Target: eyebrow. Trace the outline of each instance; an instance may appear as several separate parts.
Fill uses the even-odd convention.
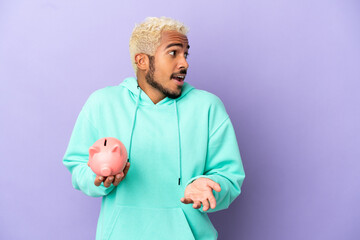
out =
[[[172,43],[168,45],[165,49],[167,49],[174,46],[178,46],[182,48],[183,48],[183,44],[181,43]],[[189,50],[190,46],[190,45],[188,45],[187,47]]]

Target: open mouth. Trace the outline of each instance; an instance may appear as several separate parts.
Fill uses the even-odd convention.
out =
[[[180,75],[176,76],[172,76],[174,77],[170,78],[179,82],[183,82],[185,78],[185,75]]]

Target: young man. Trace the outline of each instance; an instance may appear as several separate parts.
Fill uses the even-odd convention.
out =
[[[134,28],[130,41],[130,51],[131,59],[137,78],[127,78],[117,86],[108,87],[95,91],[88,99],[78,117],[63,162],[72,174],[73,187],[92,197],[103,197],[97,230],[96,239],[187,239],[217,239],[217,234],[206,213],[228,208],[230,204],[240,193],[245,176],[234,130],[228,115],[220,99],[214,95],[205,91],[196,89],[185,81],[188,66],[187,57],[190,46],[187,37],[187,28],[177,21],[163,17],[161,18],[148,18],[141,24]],[[129,160],[123,173],[115,176],[96,176],[87,165],[89,147],[101,137],[114,137],[122,141],[128,150]]]

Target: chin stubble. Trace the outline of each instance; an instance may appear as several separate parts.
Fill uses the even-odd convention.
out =
[[[148,84],[162,92],[165,96],[170,98],[173,99],[180,97],[182,92],[180,90],[180,93],[175,93],[165,88],[159,83],[154,80],[154,71],[155,73],[154,60],[155,62],[154,56],[149,56],[149,70],[145,77],[146,80]]]

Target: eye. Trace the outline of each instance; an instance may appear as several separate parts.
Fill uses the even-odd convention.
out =
[[[187,59],[190,54],[186,52],[187,53],[184,53],[185,58]]]
[[[171,55],[174,56],[176,55],[176,50],[174,50],[168,53]]]

